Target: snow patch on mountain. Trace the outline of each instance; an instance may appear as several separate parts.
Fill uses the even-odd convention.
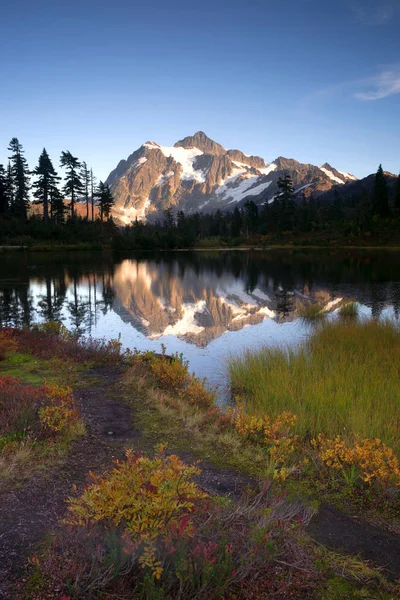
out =
[[[273,162],[269,163],[266,164],[268,165],[264,168],[257,169],[264,175],[269,175],[269,174],[277,169],[277,165]]]
[[[355,181],[357,181],[357,177],[356,177],[353,175],[346,172],[341,171],[337,169],[338,172],[342,175],[348,179]]]
[[[197,148],[187,148],[171,146],[173,147],[160,146],[152,142],[144,144],[146,148],[160,150],[167,158],[171,157],[182,166],[182,179],[191,180],[195,180],[201,183],[205,182],[205,175],[203,171],[195,170],[193,164],[197,156],[203,155],[203,152]]]
[[[337,182],[335,183],[343,184],[344,182],[340,179],[334,175],[334,173],[323,167],[319,167],[321,171],[323,171],[331,180]]]
[[[134,207],[126,208],[117,208],[117,215],[124,225],[129,225],[137,219],[140,220],[145,220],[148,208],[149,208],[151,203],[149,198],[146,199],[142,208],[138,209]]]

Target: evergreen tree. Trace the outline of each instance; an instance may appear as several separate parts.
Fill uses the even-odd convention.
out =
[[[253,234],[256,231],[258,223],[258,208],[256,204],[252,201],[247,201],[244,206],[245,210],[246,223],[247,233]]]
[[[58,177],[51,160],[45,148],[44,148],[39,158],[38,166],[34,169],[33,174],[37,177],[37,181],[32,185],[35,189],[33,194],[36,199],[36,203],[43,205],[43,218],[45,222],[48,222],[49,216],[49,207],[51,203],[51,197],[54,196],[54,188],[57,187],[57,182],[62,178]]]
[[[0,214],[8,212],[9,208],[9,201],[7,191],[7,181],[6,172],[3,165],[0,163]]]
[[[8,201],[8,209],[10,212],[13,211],[14,203],[14,186],[13,182],[12,169],[10,161],[8,163],[6,177],[6,183],[5,181],[6,189],[6,194]]]
[[[92,169],[90,171],[90,180],[91,200],[91,217],[93,223],[94,221],[94,214],[95,194],[95,190],[96,178],[94,177]]]
[[[175,225],[173,212],[172,214],[172,208],[168,208],[164,210],[164,227],[168,229],[172,229]]]
[[[72,155],[70,151],[63,151],[61,154],[60,165],[66,169],[66,180],[63,191],[70,200],[71,218],[75,220],[75,203],[77,195],[83,191],[83,187],[79,171],[81,164],[77,158]]]
[[[280,210],[280,227],[284,230],[289,230],[293,229],[294,223],[294,216],[296,207],[295,204],[295,196],[293,182],[289,174],[288,173],[283,177],[278,177],[277,184],[279,192],[275,201],[275,202]]]
[[[29,171],[26,159],[23,154],[23,148],[18,139],[13,137],[8,148],[13,153],[10,157],[11,165],[10,173],[13,190],[13,196],[11,208],[16,215],[22,219],[26,220],[29,203]]]
[[[239,237],[241,233],[243,221],[242,223],[242,217],[238,207],[235,207],[232,217],[231,226],[231,233],[232,237]]]
[[[64,222],[65,213],[68,211],[64,204],[64,198],[62,194],[57,186],[53,186],[50,192],[50,211],[51,219],[54,220],[58,225]]]
[[[400,211],[400,173],[399,176],[397,178],[395,188],[394,205],[396,209]]]
[[[375,180],[372,198],[372,206],[373,214],[386,218],[390,216],[389,198],[386,179],[381,165],[380,164],[375,176]]]
[[[91,179],[91,170],[88,169],[86,162],[83,161],[80,173],[80,175],[83,187],[83,191],[86,204],[86,219],[89,220],[89,195]]]
[[[108,184],[104,184],[101,180],[97,192],[98,202],[100,209],[100,217],[103,222],[104,217],[109,221],[112,206],[116,203],[115,202]]]

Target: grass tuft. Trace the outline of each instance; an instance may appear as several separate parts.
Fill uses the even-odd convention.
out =
[[[320,305],[316,304],[302,304],[298,306],[298,313],[300,317],[306,320],[310,320],[317,319],[321,318],[325,316],[323,309]]]
[[[359,312],[357,303],[353,301],[349,303],[342,306],[339,311],[339,315],[342,317],[349,318],[355,318],[358,316]]]
[[[229,372],[233,393],[244,399],[248,411],[253,414],[266,414],[273,417],[287,410],[297,415],[296,430],[299,435],[313,437],[322,431],[329,436],[341,434],[344,439],[356,436],[380,439],[400,456],[400,440],[398,434],[400,419],[400,381],[399,374],[400,354],[400,331],[397,325],[387,322],[341,322],[326,324],[316,330],[309,340],[296,350],[266,348],[261,351],[247,352],[241,357],[232,359],[229,363]]]

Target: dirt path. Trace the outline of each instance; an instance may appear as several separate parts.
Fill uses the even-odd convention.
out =
[[[123,456],[123,452],[130,440],[135,440],[135,446],[140,445],[140,432],[134,428],[134,414],[118,395],[118,380],[121,373],[118,369],[96,368],[93,372],[98,383],[90,389],[75,390],[76,400],[86,424],[88,434],[74,442],[66,460],[60,465],[55,465],[45,471],[36,473],[13,491],[0,494],[0,598],[15,599],[19,597],[17,592],[18,582],[24,571],[27,557],[34,552],[37,545],[48,533],[57,528],[59,520],[65,513],[65,500],[70,494],[72,485],[83,486],[88,480],[88,471],[101,472],[112,466],[113,460]],[[350,554],[359,554],[384,569],[391,579],[400,578],[400,536],[386,532],[346,516],[327,506],[322,506],[319,512],[312,520],[309,526],[309,533],[320,543]],[[231,470],[217,469],[207,463],[203,463],[199,483],[207,491],[236,496],[253,481],[249,478]],[[190,457],[182,456],[189,461]]]
[[[0,598],[14,599],[18,597],[18,582],[24,572],[27,559],[47,534],[57,528],[59,520],[65,514],[66,508],[65,500],[70,495],[73,484],[80,487],[88,483],[88,471],[101,472],[111,467],[115,458],[122,458],[129,441],[140,437],[140,432],[133,427],[134,419],[131,409],[118,396],[116,383],[122,373],[116,369],[97,368],[90,374],[96,376],[98,383],[90,389],[75,390],[74,395],[86,425],[87,434],[73,442],[71,449],[66,460],[60,465],[55,465],[42,472],[36,472],[20,486],[0,494]],[[221,493],[238,494],[249,482],[249,478],[228,471],[219,471],[209,465],[204,467],[199,482],[206,490]]]

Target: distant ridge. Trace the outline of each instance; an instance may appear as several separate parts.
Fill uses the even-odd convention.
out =
[[[335,186],[357,181],[353,175],[339,170],[326,163],[320,167],[279,156],[271,163],[258,156],[248,155],[237,149],[228,150],[199,130],[193,135],[178,141],[172,146],[164,146],[152,141],[146,142],[125,160],[121,160],[118,165],[110,174],[107,179],[116,200],[113,217],[121,223],[128,224],[137,218],[153,220],[159,217],[165,209],[181,210],[188,214],[200,212],[230,211],[251,199],[257,204],[272,200],[277,192],[277,179],[288,172],[298,193],[319,195],[330,190]]]

